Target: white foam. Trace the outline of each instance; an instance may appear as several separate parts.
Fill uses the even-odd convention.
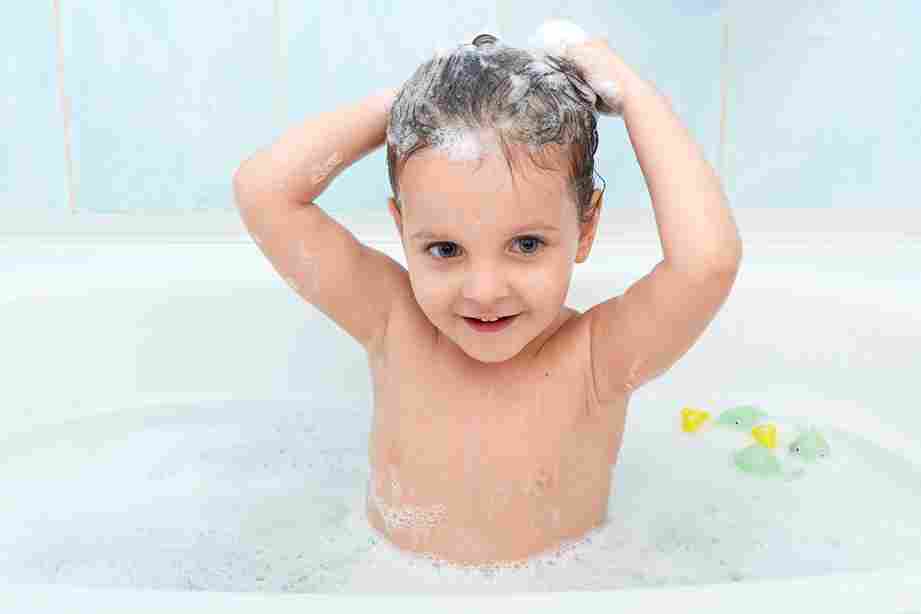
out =
[[[560,56],[565,55],[566,47],[573,44],[580,44],[586,42],[589,38],[585,30],[571,21],[559,19],[554,19],[543,22],[527,41],[531,47],[549,54]]]
[[[312,180],[314,184],[318,184],[324,181],[343,161],[342,155],[338,152],[334,152],[324,163],[314,168],[312,176]]]
[[[744,474],[730,466],[727,450],[708,443],[680,431],[679,402],[640,407],[634,399],[635,420],[628,425],[611,486],[607,523],[586,535],[517,565],[458,566],[397,549],[366,522],[369,420],[365,408],[317,406],[302,402],[226,402],[190,407],[130,409],[57,427],[45,447],[3,460],[0,471],[6,494],[0,509],[0,525],[11,529],[0,534],[0,578],[13,582],[44,582],[159,589],[288,592],[508,593],[514,591],[611,590],[628,587],[735,581],[866,569],[921,558],[921,495],[916,471],[905,460],[850,433],[823,426],[835,463],[808,464],[804,478],[788,482]],[[440,511],[402,509],[395,516],[408,512],[421,534]],[[411,486],[389,474],[391,492],[410,493]],[[545,511],[548,525],[566,512],[550,505]],[[475,549],[474,535],[461,536]]]
[[[529,46],[538,54],[545,54],[566,57],[568,46],[586,43],[590,39],[585,30],[571,21],[557,19],[545,21],[529,39]],[[589,58],[588,65],[581,66],[587,77],[587,82],[593,93],[598,96],[606,103],[607,107],[602,106],[597,110],[608,115],[621,115],[623,111],[623,90],[617,83],[609,79],[601,78],[596,67],[604,64],[599,60],[597,52],[580,56]],[[541,65],[546,63],[538,61],[535,65],[535,70],[542,71]],[[564,83],[559,80],[559,86],[564,87]]]
[[[495,139],[491,137],[484,131],[475,132],[466,128],[446,127],[436,130],[432,139],[432,147],[448,156],[451,160],[477,160],[497,150],[497,145]]]
[[[390,505],[377,494],[372,482],[368,489],[368,499],[377,510],[383,519],[388,531],[409,529],[413,530],[420,529],[427,530],[435,527],[444,520],[447,510],[445,505],[437,504],[430,506],[417,506],[406,504]],[[396,471],[392,466],[388,466],[391,476],[391,497],[398,502],[402,496],[402,491]]]
[[[298,288],[310,298],[315,297],[319,292],[319,278],[318,274],[319,260],[315,257],[309,244],[305,238],[298,242],[298,247],[294,254],[294,265],[302,282]]]

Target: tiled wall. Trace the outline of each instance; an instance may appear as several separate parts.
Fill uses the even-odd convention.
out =
[[[735,206],[840,208],[875,207],[917,208],[921,204],[913,178],[921,158],[921,52],[917,31],[921,20],[921,4],[906,0],[890,0],[886,2],[774,0],[770,2],[731,1],[731,76],[735,92],[730,105],[730,140],[727,154],[731,194]]]
[[[41,210],[66,217],[74,212],[179,215],[195,210],[233,212],[230,180],[239,161],[274,140],[286,126],[386,87],[397,87],[438,47],[452,46],[487,28],[511,44],[523,44],[544,18],[569,18],[593,34],[604,34],[627,62],[666,93],[723,178],[734,207],[805,207],[918,206],[910,180],[921,155],[921,81],[916,78],[921,45],[909,35],[921,19],[921,9],[916,2],[771,2],[688,0],[629,2],[552,2],[548,0],[470,0],[455,6],[413,0],[328,3],[264,0],[173,2],[50,0],[18,3],[14,17],[0,21],[0,199],[0,213]],[[649,195],[621,119],[600,117],[597,169],[607,182],[607,207],[650,207]],[[382,147],[342,174],[317,201],[330,211],[383,210],[390,193]]]

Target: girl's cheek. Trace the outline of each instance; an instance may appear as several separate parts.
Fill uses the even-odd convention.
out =
[[[548,287],[552,287],[557,285],[561,277],[559,266],[554,263],[548,261],[545,266],[529,268],[523,275],[522,280],[523,285],[528,288],[530,292],[535,292],[540,294],[545,293]]]
[[[418,272],[414,275],[411,274],[411,279],[414,291],[417,301],[427,311],[432,311],[440,309],[443,303],[450,302],[450,285],[446,276],[429,275],[424,272]]]
[[[535,303],[541,303],[545,304],[565,302],[568,289],[568,282],[570,278],[570,272],[564,264],[555,263],[527,273],[523,283],[523,289],[525,286],[530,296],[534,297]]]

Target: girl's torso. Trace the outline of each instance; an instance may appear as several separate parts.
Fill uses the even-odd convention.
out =
[[[414,301],[395,309],[382,346],[368,357],[372,375],[375,405],[369,448],[371,476],[367,499],[367,520],[397,547],[461,564],[475,564],[526,559],[567,540],[576,539],[604,521],[613,466],[620,448],[628,396],[602,404],[595,397],[591,370],[588,322],[579,312],[564,307],[568,315],[531,363],[518,368],[515,373],[469,368],[474,361],[434,327]]]

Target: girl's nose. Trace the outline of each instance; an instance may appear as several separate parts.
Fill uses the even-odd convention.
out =
[[[489,307],[494,307],[510,294],[508,280],[503,272],[492,267],[480,267],[468,271],[465,278],[463,288],[463,298],[477,304],[484,311],[489,311]]]

